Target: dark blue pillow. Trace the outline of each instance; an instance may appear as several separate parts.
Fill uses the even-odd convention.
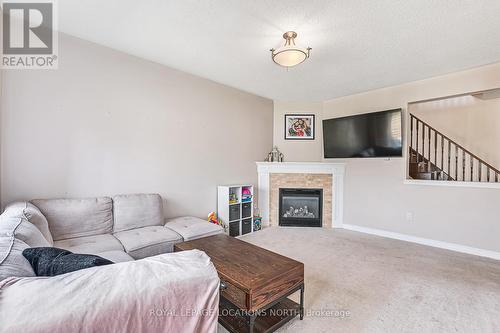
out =
[[[113,262],[98,256],[85,254],[76,254],[66,250],[52,247],[37,247],[25,249],[22,254],[28,260],[37,276],[53,276],[67,273],[87,268],[109,264],[113,264]]]

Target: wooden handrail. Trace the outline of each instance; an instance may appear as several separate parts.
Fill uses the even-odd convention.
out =
[[[420,119],[412,114],[410,114],[410,117],[417,120],[417,124],[419,122],[426,126],[451,143],[472,157],[476,159],[479,163],[484,165],[495,173],[499,175],[500,175],[500,171],[496,168],[464,147],[457,143],[453,140],[425,122]]]
[[[476,181],[483,182],[483,168],[486,168],[485,176],[488,183],[491,179],[491,172],[493,172],[495,182],[499,182],[500,171],[496,168],[472,152],[456,142],[421,119],[410,113],[410,148],[415,149],[416,156],[417,165],[421,157],[427,164],[428,172],[432,170],[441,174],[444,173],[449,177],[453,171],[455,181],[466,181],[467,170],[466,161],[466,156],[469,155],[470,171],[470,181]],[[438,140],[439,136],[441,143],[441,167],[438,166]],[[476,175],[478,179],[474,180],[474,165],[476,160],[477,163]],[[415,130],[415,145],[413,145],[413,134]],[[422,128],[421,133],[421,141],[419,135],[420,127]],[[422,147],[422,154],[420,154],[419,147]],[[443,141],[448,141],[446,147]],[[432,148],[435,150],[431,156]],[[444,159],[446,153],[446,165]],[[459,155],[462,156],[459,163]],[[461,170],[459,175],[459,166]],[[420,177],[417,173],[415,176]],[[434,156],[434,161],[431,160]]]

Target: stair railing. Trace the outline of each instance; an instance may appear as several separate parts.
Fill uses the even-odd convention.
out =
[[[425,159],[430,162],[457,181],[484,182],[498,182],[500,171],[479,157],[434,128],[412,114],[410,114],[410,148],[416,152],[417,158],[417,165],[420,161],[424,162]]]

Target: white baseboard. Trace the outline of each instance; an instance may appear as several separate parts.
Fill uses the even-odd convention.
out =
[[[408,235],[388,231],[347,224],[343,224],[343,228],[349,230],[395,239],[415,243],[458,252],[485,257],[493,259],[500,260],[500,252],[491,251],[462,245],[429,239]]]

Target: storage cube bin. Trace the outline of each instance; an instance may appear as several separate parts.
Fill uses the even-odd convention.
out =
[[[242,234],[246,234],[251,232],[251,227],[252,229],[251,223],[252,225],[252,219],[250,218],[248,219],[242,220]]]
[[[229,223],[229,236],[234,236],[232,237],[239,236],[240,230],[240,222],[238,221],[234,222]]]
[[[238,204],[234,205],[231,205],[229,208],[229,220],[232,221],[236,220],[240,218],[240,205]]]

